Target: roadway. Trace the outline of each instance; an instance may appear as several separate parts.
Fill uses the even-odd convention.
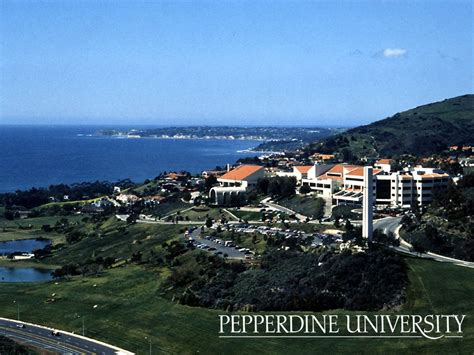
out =
[[[0,318],[0,334],[13,340],[23,344],[28,345],[50,352],[62,354],[69,354],[73,355],[86,354],[114,355],[115,354],[132,355],[133,353],[127,351],[99,341],[70,333],[58,330],[59,336],[52,335],[53,329],[38,325],[16,321],[4,318]],[[20,327],[21,324],[25,327]]]
[[[396,247],[391,247],[395,250],[402,253],[411,255],[416,257],[434,260],[440,262],[447,262],[456,265],[470,268],[474,268],[474,262],[470,262],[462,260],[452,258],[430,252],[419,254],[421,253],[414,252],[411,244],[404,240],[400,236],[399,231],[401,227],[400,222],[402,217],[387,217],[374,221],[374,230],[377,229],[383,231],[385,234],[392,233],[394,234],[396,238],[400,240],[400,246]]]

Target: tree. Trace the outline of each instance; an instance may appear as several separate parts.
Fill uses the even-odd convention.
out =
[[[300,193],[303,194],[307,194],[311,192],[311,189],[309,185],[302,185],[299,190]]]
[[[188,201],[188,203],[191,199],[191,197],[192,197],[190,192],[186,191],[187,192],[184,192],[183,196],[183,200]]]
[[[356,158],[354,154],[351,150],[347,148],[342,148],[340,152],[342,160],[345,162],[351,162]]]
[[[414,240],[412,243],[412,250],[417,253],[422,254],[426,252],[426,249],[422,242],[421,242],[418,240]]]
[[[206,191],[209,191],[218,181],[217,182],[217,177],[214,175],[209,175],[205,180],[205,185]]]
[[[13,212],[10,210],[5,210],[4,213],[4,218],[8,220],[13,220],[14,218],[14,212]]]
[[[207,228],[210,228],[212,226],[213,222],[211,218],[207,218],[205,224]]]
[[[138,217],[138,215],[134,213],[132,213],[127,217],[126,221],[128,224],[132,224],[136,223],[136,221]]]
[[[80,232],[77,230],[75,230],[67,234],[66,235],[66,241],[68,244],[72,244],[77,242],[82,239],[84,235]]]
[[[131,261],[131,262],[138,263],[141,261],[142,257],[142,253],[138,251],[138,252],[132,254]]]
[[[295,194],[296,186],[296,178],[292,177],[282,177],[278,176],[270,179],[269,178],[268,193],[275,196],[284,197],[290,197]]]
[[[324,217],[325,205],[326,201],[322,198],[317,198],[314,203],[315,205],[315,211],[313,215],[313,218],[320,220]]]
[[[266,194],[268,193],[268,190],[270,182],[269,178],[261,178],[259,179],[258,179],[256,188],[259,193]]]

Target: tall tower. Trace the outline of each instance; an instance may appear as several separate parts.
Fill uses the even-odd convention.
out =
[[[369,242],[372,242],[373,232],[373,168],[370,166],[364,166],[364,178],[363,201],[363,213],[362,236],[363,238],[367,238]]]

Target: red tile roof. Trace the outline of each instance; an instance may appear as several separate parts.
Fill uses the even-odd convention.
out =
[[[294,168],[296,168],[300,173],[304,173],[303,174],[308,172],[313,166],[314,165],[310,165],[306,166],[294,166]]]
[[[318,177],[318,178],[323,179],[329,179],[338,180],[342,181],[343,174],[345,169],[349,169],[350,170],[356,168],[358,166],[342,164],[337,164],[330,169],[326,172]]]
[[[262,166],[254,165],[242,165],[228,172],[219,178],[220,181],[220,179],[241,181],[260,170],[264,169],[263,168]]]
[[[391,163],[391,159],[381,159],[377,161],[376,164],[389,164]]]
[[[359,176],[364,176],[364,167],[356,167],[356,168],[351,170],[348,172],[346,172],[346,175]],[[379,174],[382,171],[379,169],[373,169],[373,175]]]

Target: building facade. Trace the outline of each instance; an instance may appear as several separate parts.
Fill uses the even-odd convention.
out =
[[[265,170],[262,166],[254,165],[242,165],[217,178],[219,186],[211,188],[209,192],[209,196],[210,204],[224,206],[237,205],[242,203],[246,200],[246,196],[248,192],[256,188],[258,180],[264,177]]]

